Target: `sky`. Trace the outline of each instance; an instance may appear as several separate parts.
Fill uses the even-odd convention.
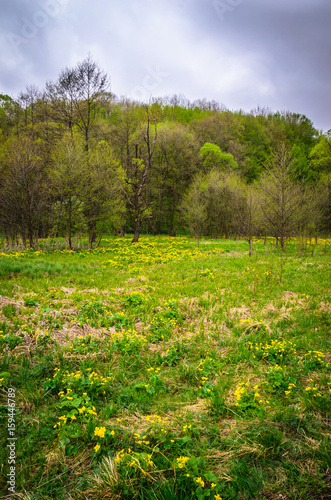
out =
[[[151,98],[182,94],[191,101],[204,98],[220,102],[228,109],[249,111],[260,106],[276,111],[287,110],[307,116],[318,130],[331,130],[331,0],[92,0],[0,0],[0,93],[15,97],[29,85],[36,85],[43,90],[46,81],[55,81],[63,68],[73,67],[90,55],[110,77],[112,91],[115,95],[146,101]]]

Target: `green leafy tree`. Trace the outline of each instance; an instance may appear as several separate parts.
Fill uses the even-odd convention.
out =
[[[238,165],[231,154],[223,153],[220,148],[216,145],[211,143],[205,143],[200,150],[200,158],[201,158],[204,171],[208,171],[212,169],[218,168],[223,169],[237,169]]]
[[[12,114],[14,103],[13,99],[9,95],[0,94],[0,144],[6,140],[7,140],[10,134],[14,124]]]
[[[162,233],[166,230],[169,235],[175,235],[176,233],[179,215],[179,208],[185,192],[197,171],[198,161],[198,151],[195,139],[185,126],[168,122],[159,126],[158,139],[153,161],[154,166],[151,177],[151,196],[153,201],[152,212],[152,224],[153,232],[158,232]]]
[[[244,129],[241,137],[241,141],[244,145],[245,148],[244,153],[244,167],[242,170],[246,180],[252,182],[260,177],[262,171],[265,163],[267,163],[271,155],[271,143],[266,130],[266,123],[259,118],[248,115],[243,117],[243,123]]]
[[[311,150],[309,156],[309,167],[313,174],[315,178],[321,177],[326,174],[331,174],[331,130],[326,134],[322,135],[319,141]]]

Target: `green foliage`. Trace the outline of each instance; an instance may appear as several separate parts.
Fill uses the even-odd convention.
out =
[[[31,296],[24,299],[24,305],[27,307],[35,307],[39,305],[38,302],[38,300],[32,296]]]
[[[97,301],[88,301],[83,304],[83,305],[80,311],[80,318],[84,321],[88,320],[89,319],[95,319],[104,314],[105,312],[105,308],[101,302]]]
[[[198,240],[203,233],[212,237],[222,234],[241,234],[239,225],[235,222],[234,205],[225,193],[214,193],[211,185],[201,200],[197,193],[189,203],[187,197],[194,192],[195,176],[215,170],[230,173],[234,171],[248,184],[260,180],[271,161],[273,152],[283,143],[292,150],[291,176],[297,186],[305,185],[318,192],[318,207],[310,211],[310,219],[297,225],[303,232],[330,231],[330,213],[325,183],[330,164],[329,134],[320,135],[306,116],[288,112],[275,113],[259,109],[249,114],[224,110],[218,103],[204,99],[191,103],[181,95],[157,100],[149,104],[140,104],[126,99],[116,100],[109,92],[109,79],[90,56],[73,68],[64,68],[55,82],[47,82],[47,101],[43,100],[39,91],[31,85],[22,95],[25,106],[2,94],[0,101],[0,228],[6,236],[7,245],[28,244],[35,248],[41,227],[43,236],[64,236],[70,249],[76,248],[81,235],[88,233],[90,248],[99,246],[105,232],[135,232],[134,241],[138,240],[140,234],[146,232],[174,235],[189,229]],[[14,173],[23,164],[29,179],[30,190],[25,190],[23,178]],[[260,216],[256,234],[265,231],[265,221]],[[222,197],[221,208],[213,212],[216,195]],[[89,90],[88,75],[94,75]],[[205,198],[210,202],[207,210]]]
[[[144,303],[145,299],[143,295],[139,292],[131,292],[131,293],[124,297],[124,304],[128,307],[136,307],[140,306]]]
[[[309,166],[312,172],[315,177],[319,176],[324,173],[329,173],[331,165],[331,139],[330,134],[325,134],[327,135],[322,135],[319,141],[311,150],[309,154]]]
[[[277,364],[270,367],[269,371],[267,372],[266,377],[271,392],[283,392],[288,388],[289,384],[293,384],[297,381],[286,373],[286,368],[285,368]]]
[[[16,308],[14,304],[7,304],[9,305],[4,305],[2,309],[2,312],[5,317],[9,319],[13,319],[17,314]]]
[[[239,164],[234,160],[233,155],[224,153],[221,150],[217,145],[209,143],[205,143],[203,147],[200,150],[200,158],[201,156],[204,171],[208,171],[212,169],[237,169]]]
[[[0,332],[0,347],[2,352],[7,345],[10,350],[12,350],[17,346],[23,342],[23,338],[19,335],[13,333],[1,334]],[[1,327],[4,328],[4,326]]]

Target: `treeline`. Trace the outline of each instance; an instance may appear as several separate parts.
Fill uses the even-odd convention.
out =
[[[109,78],[89,56],[74,68],[64,68],[55,82],[47,82],[43,90],[30,85],[15,98],[0,94],[0,231],[5,235],[8,246],[17,243],[18,239],[33,248],[39,237],[64,236],[72,249],[74,236],[88,233],[90,246],[98,245],[104,232],[117,234],[134,233],[133,241],[138,241],[140,232],[175,235],[187,229],[199,239],[202,235],[213,237],[245,236],[250,243],[252,235],[266,234],[275,236],[282,247],[286,236],[300,234],[312,236],[331,233],[331,132],[323,134],[315,129],[311,121],[305,116],[289,112],[272,113],[269,109],[256,109],[249,113],[230,111],[214,101],[199,100],[192,103],[180,96],[167,97],[144,104],[116,97],[111,93]]]

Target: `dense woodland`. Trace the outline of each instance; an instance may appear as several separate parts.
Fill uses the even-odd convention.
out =
[[[90,247],[98,245],[104,233],[124,234],[134,233],[133,241],[138,241],[140,233],[175,235],[188,230],[198,239],[203,235],[214,238],[236,236],[245,237],[250,244],[252,235],[269,235],[274,237],[283,249],[286,237],[297,235],[311,237],[331,234],[331,131],[321,134],[306,116],[286,111],[276,112],[259,108],[250,112],[230,111],[216,102],[203,100],[190,102],[181,95],[156,99],[144,104],[111,94],[109,78],[90,57],[73,67],[63,69],[55,82],[48,81],[43,90],[28,85],[16,98],[0,94],[0,230],[10,247],[22,242],[24,246],[35,247],[38,238],[65,236],[70,249],[74,247],[75,237],[88,234]]]

